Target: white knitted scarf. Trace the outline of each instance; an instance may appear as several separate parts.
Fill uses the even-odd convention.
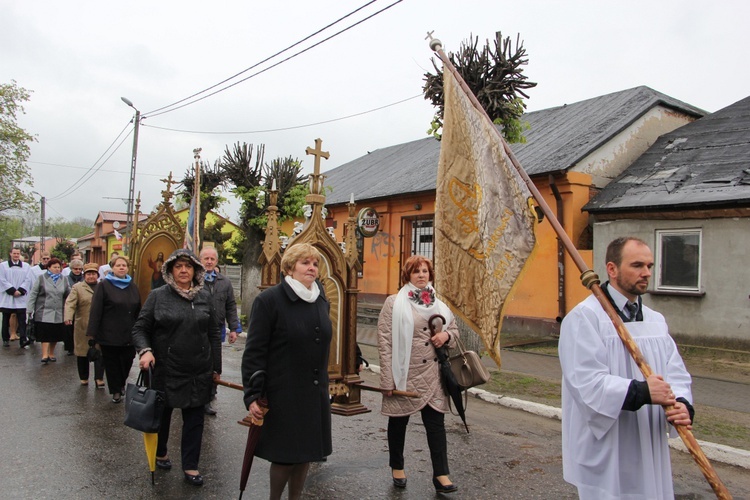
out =
[[[309,303],[314,303],[320,295],[320,290],[317,281],[313,283],[313,286],[309,289],[302,283],[288,275],[285,276],[285,280],[300,299]]]
[[[399,291],[393,305],[391,330],[392,338],[392,370],[395,388],[402,391],[406,390],[406,385],[408,374],[414,330],[413,310],[427,320],[434,314],[440,314],[445,317],[447,326],[453,319],[453,315],[447,305],[437,298],[430,282],[424,289],[419,289],[411,283],[407,283]]]

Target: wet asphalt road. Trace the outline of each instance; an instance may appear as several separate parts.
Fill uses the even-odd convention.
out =
[[[175,411],[170,454],[176,467],[170,472],[156,471],[156,485],[151,485],[140,433],[123,426],[124,406],[112,404],[106,390],[79,386],[74,357],[65,356],[58,345],[57,363],[41,366],[39,345],[23,352],[16,346],[0,351],[2,441],[0,445],[0,498],[17,499],[183,499],[192,498],[225,499],[238,498],[239,476],[247,430],[235,423],[246,414],[239,392],[221,387],[216,405],[220,415],[206,419],[200,470],[207,483],[200,489],[183,482],[179,461],[180,413]],[[461,490],[446,498],[458,499],[555,499],[576,498],[575,489],[562,480],[559,422],[471,399],[468,412],[471,434],[466,434],[457,417],[447,416],[451,477]],[[308,478],[304,499],[438,499],[431,484],[431,469],[424,431],[418,417],[412,418],[407,437],[407,489],[393,489],[387,464],[386,418],[379,414],[379,395],[364,392],[363,402],[374,412],[351,417],[334,416],[334,453],[326,462],[313,464]],[[688,455],[672,452],[677,498],[689,499],[714,498],[710,488]],[[717,471],[735,498],[750,498],[750,480],[746,470],[715,464]],[[267,499],[268,463],[257,458],[243,499]],[[235,348],[224,347],[224,379],[240,382],[241,340]],[[366,373],[370,383],[377,384],[375,375]],[[131,381],[137,374],[135,367],[131,372]]]

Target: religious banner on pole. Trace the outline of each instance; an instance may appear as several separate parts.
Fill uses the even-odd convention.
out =
[[[534,228],[535,215],[531,205],[532,195],[506,155],[502,139],[492,123],[476,109],[449,68],[444,68],[444,117],[438,173],[435,222],[436,234],[436,288],[445,302],[480,335],[489,354],[500,368],[499,340],[505,302],[535,245]]]
[[[195,178],[189,213],[185,231],[185,235],[183,248],[190,250],[197,255],[200,248],[199,236],[200,218],[200,179],[201,175],[200,168],[200,156],[201,148],[197,148],[193,150],[195,161]]]

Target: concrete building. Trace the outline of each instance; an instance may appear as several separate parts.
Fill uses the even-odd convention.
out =
[[[750,244],[750,96],[723,109],[663,136],[583,208],[594,216],[594,245],[595,269],[604,277],[604,250],[609,241],[620,235],[636,235],[651,244],[655,254],[654,277],[644,301],[667,316],[672,333],[729,345],[734,341],[750,347],[750,267],[746,258]]]

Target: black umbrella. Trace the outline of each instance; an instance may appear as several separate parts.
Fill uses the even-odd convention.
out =
[[[466,421],[463,399],[461,394],[462,390],[451,369],[448,347],[446,344],[436,349],[440,370],[441,378],[447,393],[449,394],[457,411],[463,422],[468,434],[469,430]],[[428,325],[433,336],[442,331],[447,320],[441,315],[435,314],[428,319]]]
[[[241,499],[247,483],[253,460],[256,447],[260,438],[260,431],[261,433],[264,419],[256,420],[249,413],[243,420],[238,422],[249,427],[247,440],[241,472],[240,485],[240,494],[239,498]],[[263,390],[260,397],[257,401],[264,414],[268,411],[268,403],[265,394],[265,390]],[[265,376],[266,372],[262,370],[258,370],[250,378],[249,384],[252,384],[253,379],[259,376]]]

